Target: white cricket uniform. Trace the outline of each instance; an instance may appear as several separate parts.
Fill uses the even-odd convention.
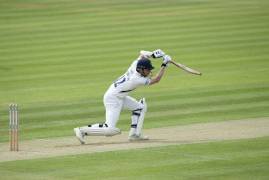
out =
[[[133,98],[129,96],[128,97],[128,93],[132,91],[138,87],[141,86],[149,85],[151,81],[149,77],[144,77],[136,71],[136,68],[138,60],[135,60],[128,69],[126,73],[124,74],[113,83],[106,92],[104,96],[104,103],[106,110],[106,122],[105,122],[108,126],[109,127],[116,127],[117,122],[119,118],[121,110],[123,109],[127,109],[133,111],[137,109],[142,109],[144,105],[140,103]]]

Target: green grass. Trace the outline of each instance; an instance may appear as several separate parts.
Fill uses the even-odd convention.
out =
[[[131,95],[136,98],[147,97],[148,111],[145,122],[145,128],[159,127],[260,117],[269,117],[269,10],[269,0],[163,0],[101,0],[97,1],[87,0],[80,1],[76,0],[0,0],[0,142],[8,142],[8,103],[17,102],[20,108],[19,114],[20,118],[21,140],[29,139],[61,137],[74,135],[72,129],[77,126],[104,121],[103,94],[111,83],[126,70],[141,49],[147,50],[162,49],[178,61],[203,72],[203,77],[198,77],[187,74],[170,65],[161,83],[153,87],[141,88]],[[0,162],[0,171],[1,179],[215,179],[269,179],[268,137],[256,139],[248,140],[174,146],[138,150],[122,151],[9,162]],[[123,112],[118,125],[122,130],[128,130],[130,123],[130,112]],[[159,67],[162,62],[155,60],[154,66]]]
[[[21,130],[21,139],[30,139],[72,135],[72,127],[104,121],[104,110],[102,102],[103,94],[111,83],[126,70],[129,65],[137,56],[140,49],[152,50],[160,47],[178,61],[202,71],[203,77],[197,77],[184,73],[171,65],[161,83],[153,87],[139,89],[131,95],[138,99],[145,96],[148,100],[149,111],[146,117],[145,128],[179,125],[184,124],[256,117],[268,117],[269,95],[269,51],[269,4],[267,0],[247,0],[231,1],[213,0],[195,1],[175,0],[161,1],[157,0],[145,1],[125,1],[121,0],[109,1],[79,1],[75,0],[59,1],[45,0],[10,1],[0,0],[0,7],[0,114],[0,142],[7,141],[8,117],[8,104],[14,102],[18,103],[20,108]],[[123,112],[118,125],[123,131],[128,129],[130,122],[130,112]],[[153,61],[157,68],[161,62]]]
[[[228,141],[199,144],[180,145],[136,150],[121,151],[70,156],[19,161],[0,163],[1,178],[6,179],[157,179],[215,179],[240,179],[244,180],[249,179],[268,179],[269,173],[269,150],[268,137],[255,139],[236,141]]]

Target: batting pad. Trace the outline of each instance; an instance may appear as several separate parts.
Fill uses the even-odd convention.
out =
[[[85,135],[92,136],[113,136],[121,133],[120,129],[116,128],[106,127],[99,127],[99,123],[98,125],[92,125],[91,127],[87,126],[82,127],[80,128],[81,132]]]
[[[147,105],[145,99],[146,98],[144,98],[140,100],[140,104],[141,103],[144,105],[140,115],[138,119],[138,121],[135,133],[137,136],[140,136],[142,133],[143,126],[145,114],[147,111]]]

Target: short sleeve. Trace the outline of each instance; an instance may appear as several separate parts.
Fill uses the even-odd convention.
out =
[[[150,84],[151,80],[152,79],[148,78],[143,77],[142,79],[141,77],[138,84],[144,86],[146,86]]]
[[[146,85],[150,85],[151,79],[149,78],[147,78],[145,84]]]

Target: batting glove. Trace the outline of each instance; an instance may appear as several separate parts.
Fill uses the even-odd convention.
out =
[[[172,60],[170,56],[168,55],[164,55],[163,60],[163,62],[161,66],[167,67],[169,62]]]
[[[166,54],[160,49],[156,49],[158,50],[153,51],[152,57],[155,58],[160,58],[164,56]]]

